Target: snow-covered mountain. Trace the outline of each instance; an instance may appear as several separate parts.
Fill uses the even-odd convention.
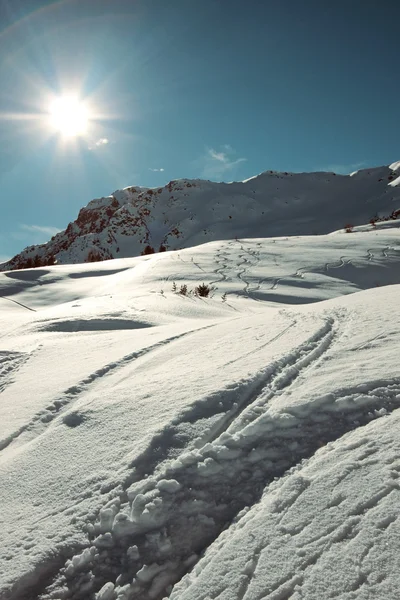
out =
[[[88,264],[62,264],[0,273],[0,600],[230,600],[398,600],[400,585],[400,302],[400,218],[367,223],[377,211],[383,218],[398,211],[396,166],[379,171],[392,181],[375,181],[368,171],[346,178],[338,177],[347,196],[327,195],[335,175],[261,175],[256,182],[276,180],[289,187],[296,177],[327,191],[324,196],[301,192],[298,204],[287,210],[284,197],[262,200],[269,209],[269,231],[285,231],[285,235],[241,236],[232,228],[218,240],[182,249]],[[209,199],[206,211],[195,194],[208,198],[205,189],[235,190],[255,183],[253,179],[243,184],[200,183],[188,192],[202,219],[217,205]],[[244,195],[230,201],[237,207],[235,227],[261,227],[257,218],[248,216],[255,201]],[[235,224],[221,219],[221,231]],[[354,225],[351,235],[342,230],[345,224]]]
[[[149,252],[184,248],[215,240],[251,237],[322,234],[351,225],[364,224],[377,217],[389,218],[400,206],[400,161],[389,166],[362,170],[347,176],[321,172],[307,173],[267,172],[243,182],[233,183],[216,183],[200,180],[177,180],[159,188],[128,187],[104,198],[93,200],[79,212],[78,218],[63,231],[57,234],[46,244],[29,247],[2,266],[1,270],[53,264],[67,264],[134,256]]]

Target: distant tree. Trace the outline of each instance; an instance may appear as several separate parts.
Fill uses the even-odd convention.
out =
[[[90,263],[91,262],[98,262],[103,260],[103,258],[99,251],[97,251],[93,249],[91,249],[88,254],[86,261],[86,262]]]
[[[155,252],[154,248],[149,245],[146,245],[142,252],[141,251],[141,255],[147,255],[155,253]]]

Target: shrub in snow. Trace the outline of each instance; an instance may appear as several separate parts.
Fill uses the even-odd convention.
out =
[[[103,258],[99,251],[93,250],[94,249],[90,250],[87,257],[86,262],[98,262],[103,260]]]
[[[155,252],[154,248],[149,245],[146,245],[144,249],[141,253],[141,255],[147,255],[155,253]]]
[[[208,297],[211,291],[211,287],[203,283],[196,287],[195,288],[195,293],[197,296],[204,297]]]
[[[179,290],[179,294],[182,295],[187,296],[188,292],[188,288],[186,284],[182,284]]]
[[[354,225],[350,224],[346,224],[345,227],[346,234],[347,233],[349,233],[353,232]]]
[[[29,257],[25,259],[20,259],[13,269],[24,269],[35,268],[54,265],[57,262],[54,255],[50,254],[47,258],[40,257],[37,253],[34,257]]]
[[[400,215],[400,209],[396,209],[398,210],[393,210],[391,214],[390,215],[378,216],[377,214],[369,221],[372,226],[375,227],[377,222],[384,222],[392,220],[397,220],[397,219]]]
[[[33,267],[38,267],[42,266],[42,261],[39,255],[37,254],[36,254],[33,259]]]

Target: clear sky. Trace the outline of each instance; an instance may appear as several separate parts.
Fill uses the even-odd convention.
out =
[[[93,197],[108,195],[116,189],[130,185],[158,186],[178,177],[241,180],[266,170],[333,170],[345,172],[372,165],[388,164],[400,158],[398,127],[400,84],[398,73],[399,54],[398,2],[383,0],[151,0],[0,0],[0,258],[10,257],[29,244],[47,241],[56,230],[63,229]],[[82,102],[89,120],[82,135],[66,137],[50,120],[49,109],[55,98],[73,94]]]

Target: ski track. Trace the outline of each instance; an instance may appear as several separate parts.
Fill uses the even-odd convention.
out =
[[[250,256],[255,259],[256,262],[253,264],[243,255],[239,255],[240,258],[243,258],[243,262],[238,265],[239,267],[243,266],[243,270],[238,274],[238,278],[244,283],[244,287],[243,291],[248,297],[258,301],[258,299],[253,298],[252,293],[256,291],[260,288],[260,283],[256,284],[256,288],[250,291],[251,282],[247,278],[247,274],[251,267],[255,267],[259,264],[260,260],[260,255],[259,251],[250,250],[249,248],[244,248],[242,243],[241,245],[241,250],[246,253]],[[243,276],[246,275],[246,278]]]
[[[238,277],[245,285],[244,291],[246,295],[256,301],[261,301],[257,298],[253,298],[252,294],[260,290],[263,283],[273,280],[269,291],[275,291],[278,287],[281,281],[293,278],[304,278],[308,270],[308,267],[300,267],[293,273],[279,276],[274,278],[268,277],[260,279],[255,288],[250,290],[249,288],[251,284],[243,277],[243,273],[248,271],[248,269],[244,269],[237,274]],[[331,263],[326,263],[323,265],[313,267],[312,272],[317,272],[322,271],[327,272],[331,269],[338,269],[348,265],[353,265],[354,258],[349,258],[345,256],[340,256],[338,261]],[[384,258],[390,258],[388,253],[390,250],[395,251],[399,249],[391,246],[387,246],[381,250]],[[370,261],[374,259],[373,248],[368,248],[366,259]],[[240,267],[247,263],[250,266],[257,266],[255,265],[250,265],[249,261],[244,259],[242,263],[236,266]],[[242,244],[241,249],[254,256],[256,252],[243,248]],[[258,262],[260,259],[258,256]]]
[[[40,600],[48,600],[62,586],[68,590],[67,597],[73,600],[84,598],[106,586],[111,591],[118,585],[119,598],[143,600],[159,600],[168,592],[168,588],[182,577],[198,559],[200,555],[236,517],[244,507],[250,506],[259,500],[267,484],[303,460],[312,457],[318,448],[373,420],[387,415],[400,406],[400,378],[374,382],[340,390],[302,406],[297,405],[269,412],[269,400],[289,389],[307,369],[312,368],[334,343],[341,330],[340,320],[327,319],[309,339],[276,363],[266,368],[256,381],[251,380],[238,391],[227,390],[232,407],[201,441],[199,447],[184,450],[174,461],[166,460],[168,447],[159,456],[160,440],[132,464],[132,475],[105,505],[94,523],[87,522],[88,546],[83,552],[68,560],[47,589],[41,589]],[[241,592],[242,599],[258,565],[256,556],[249,567],[248,581]],[[285,580],[277,590],[279,597],[288,597],[291,581]],[[157,445],[158,456],[149,461]]]
[[[244,574],[245,578],[238,591],[237,596],[237,600],[244,600],[251,581],[255,574],[261,555],[261,549],[257,549],[253,556],[248,562],[245,567]]]
[[[217,283],[220,283],[227,280],[225,272],[228,268],[227,262],[229,259],[229,255],[224,249],[218,248],[216,252],[216,257],[215,262],[220,266],[212,272],[219,277],[218,278],[210,282],[210,286]],[[226,250],[232,244],[228,242],[229,243],[225,246]]]
[[[191,334],[215,326],[212,324],[182,333],[171,337],[156,343],[141,350],[130,353],[118,360],[107,364],[98,369],[76,384],[70,387],[57,399],[34,416],[30,422],[25,424],[12,434],[3,440],[0,439],[0,452],[7,448],[23,434],[35,430],[34,438],[40,436],[54,419],[69,408],[72,402],[76,401],[82,394],[86,393],[91,386],[99,381],[102,377],[106,376],[157,349]]]
[[[26,353],[7,351],[0,351],[0,395],[14,380],[13,376],[29,358],[31,354]]]
[[[0,298],[1,298],[8,301],[20,306],[21,307],[25,308],[25,309],[33,312],[37,312],[37,310],[30,307],[13,299],[9,298],[5,296],[0,296]]]
[[[194,266],[195,266],[200,270],[205,273],[206,272],[204,268],[203,270],[203,266],[202,268],[199,263],[195,262],[193,257],[192,255],[191,262]]]
[[[235,265],[236,276],[243,285],[243,293],[250,298],[258,301],[258,299],[252,297],[252,292],[258,291],[260,284],[256,284],[256,288],[254,290],[250,290],[251,282],[247,280],[246,276],[250,268],[256,266],[260,260],[260,251],[245,248],[239,239],[234,241],[241,244],[240,248],[242,252],[246,253],[251,257],[255,259],[256,263],[251,263],[249,259],[243,254],[237,256],[242,260]],[[229,243],[225,246],[226,250],[217,249],[216,254],[216,263],[220,266],[212,272],[219,277],[211,282],[210,285],[223,282],[228,280],[227,271],[229,271],[228,263],[230,259],[228,249],[232,246],[234,242],[227,242]],[[237,268],[241,269],[238,272]]]

